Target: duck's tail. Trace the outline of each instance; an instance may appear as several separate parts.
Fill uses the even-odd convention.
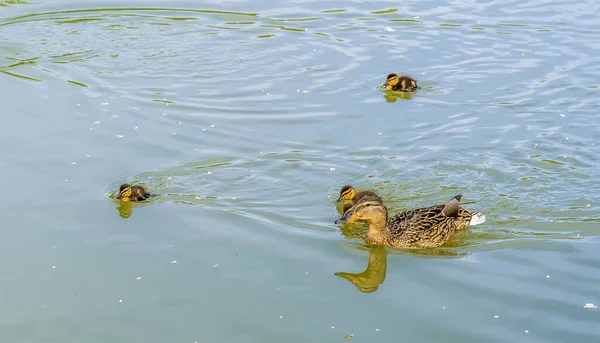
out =
[[[472,213],[471,214],[471,219],[469,225],[472,226],[484,223],[486,220],[486,216],[479,212],[474,212]]]

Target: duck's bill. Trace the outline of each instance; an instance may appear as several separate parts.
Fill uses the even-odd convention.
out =
[[[336,203],[340,203],[342,201],[342,197],[341,196],[337,198],[339,199],[336,200]]]
[[[388,87],[388,83],[386,81],[382,86],[386,88]]]
[[[337,220],[336,219],[335,224],[340,225],[350,223],[356,220],[355,212],[351,211],[345,214]]]
[[[122,198],[122,194],[120,192],[115,198],[116,200],[120,200]]]

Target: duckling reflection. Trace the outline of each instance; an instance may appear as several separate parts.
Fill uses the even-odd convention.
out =
[[[117,209],[119,213],[120,217],[124,218],[128,218],[131,216],[133,209],[131,202],[123,201],[122,200],[117,208]]]
[[[385,281],[387,266],[387,249],[380,247],[371,247],[369,250],[369,260],[366,269],[360,273],[336,272],[334,275],[345,279],[349,281],[360,291],[366,293],[370,293],[376,291],[381,284]]]
[[[392,103],[397,101],[399,97],[400,98],[405,100],[409,100],[413,98],[414,93],[398,93],[400,92],[393,94],[387,93],[383,96],[386,100],[386,102]]]

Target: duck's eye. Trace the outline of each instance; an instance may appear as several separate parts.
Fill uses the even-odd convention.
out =
[[[371,206],[371,203],[368,203],[364,205],[367,207]]]

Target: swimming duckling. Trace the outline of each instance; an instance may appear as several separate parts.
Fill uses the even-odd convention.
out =
[[[335,224],[344,224],[356,221],[366,221],[369,225],[366,241],[371,244],[391,247],[399,249],[410,248],[438,247],[450,240],[458,230],[467,226],[476,225],[485,222],[485,216],[477,211],[472,213],[460,208],[461,195],[457,195],[445,204],[438,205],[406,211],[398,214],[388,219],[388,210],[379,197],[364,196],[352,209],[337,220]]]
[[[384,86],[386,90],[408,92],[412,92],[419,88],[416,81],[412,78],[408,76],[399,76],[394,73],[388,75],[386,81],[383,86]]]
[[[141,186],[132,186],[128,184],[122,184],[119,189],[119,193],[116,197],[117,200],[126,201],[143,201],[154,195],[149,193]]]
[[[346,214],[349,210],[350,211],[353,206],[353,204],[347,203],[345,203],[342,208],[342,214]]]
[[[362,198],[366,196],[374,196],[380,198],[375,192],[367,190],[359,191],[357,192],[353,186],[349,185],[346,185],[341,188],[339,197],[336,202],[339,204],[344,204],[343,207],[344,211],[341,213],[345,213],[346,208],[346,204],[353,206]]]

